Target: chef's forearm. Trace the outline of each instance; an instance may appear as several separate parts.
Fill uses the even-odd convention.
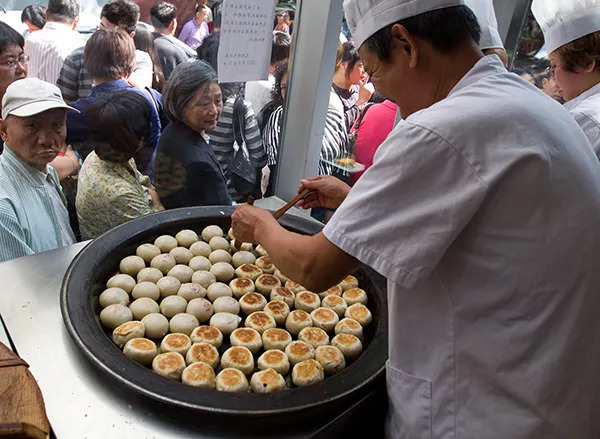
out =
[[[276,267],[286,276],[312,291],[321,292],[338,283],[348,274],[358,267],[359,263],[356,259],[344,252],[333,244],[321,233],[314,236],[301,235],[289,231],[277,224],[263,229],[258,237],[260,242],[266,250]]]

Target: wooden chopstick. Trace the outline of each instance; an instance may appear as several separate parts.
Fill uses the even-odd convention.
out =
[[[306,189],[300,193],[284,206],[278,210],[273,214],[274,218],[277,220],[282,216],[291,208],[294,206],[301,200],[311,193],[310,189]]]

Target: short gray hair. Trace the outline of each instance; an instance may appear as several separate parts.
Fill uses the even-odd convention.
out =
[[[191,61],[179,64],[172,72],[166,84],[163,94],[163,104],[168,117],[173,121],[184,123],[184,113],[187,106],[196,94],[197,90],[206,84],[216,82],[217,80],[217,75],[213,68],[208,64],[202,61]]]

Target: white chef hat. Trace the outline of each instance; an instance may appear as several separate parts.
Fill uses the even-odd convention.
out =
[[[461,5],[465,4],[464,0],[344,0],[344,10],[347,23],[352,33],[353,39],[359,48],[366,40],[378,31],[398,21],[424,13],[439,9]]]
[[[492,0],[465,0],[465,4],[473,11],[478,20],[481,30],[481,36],[479,46],[483,50],[485,49],[504,48],[501,38],[498,31],[498,25],[496,15],[494,9]]]
[[[562,46],[577,39],[600,30],[600,0],[533,0],[531,9],[544,34],[547,52],[550,53]]]

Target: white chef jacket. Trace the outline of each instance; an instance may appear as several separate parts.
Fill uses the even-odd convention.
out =
[[[586,138],[565,109],[506,70],[496,56],[483,57],[444,100],[401,121],[375,154],[373,166],[363,175],[323,231],[327,239],[388,278],[389,328],[388,392],[390,404],[386,434],[394,438],[594,439],[600,432],[600,167]]]
[[[575,120],[583,130],[591,144],[599,160],[600,158],[600,84],[597,84],[580,95],[564,104],[565,108],[569,111]]]

